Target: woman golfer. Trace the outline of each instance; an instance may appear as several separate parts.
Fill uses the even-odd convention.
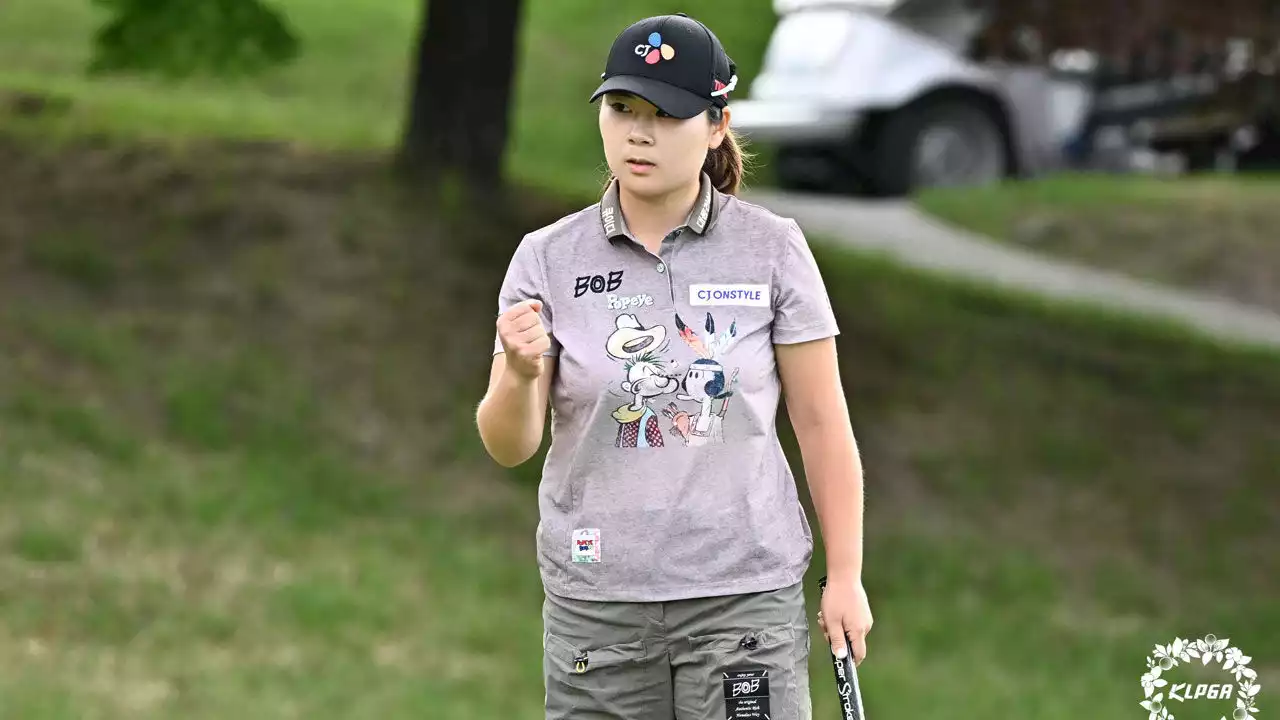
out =
[[[711,30],[683,14],[648,18],[626,28],[613,43],[599,89],[599,128],[611,178],[600,202],[527,235],[519,242],[502,285],[490,382],[477,414],[479,433],[491,457],[506,467],[524,463],[541,447],[548,402],[552,410],[551,442],[540,483],[537,557],[547,597],[543,607],[547,717],[641,720],[755,717],[789,720],[810,717],[807,660],[810,648],[802,583],[812,554],[812,534],[774,427],[778,400],[785,397],[825,542],[829,583],[818,618],[834,651],[861,662],[872,618],[862,583],[862,480],[860,463],[838,374],[834,338],[838,331],[819,271],[797,223],[735,197],[743,174],[741,154],[731,131],[727,98],[738,82],[734,65]]]

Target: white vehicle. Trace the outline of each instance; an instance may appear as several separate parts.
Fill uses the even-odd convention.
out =
[[[1222,86],[1213,76],[1174,69],[1170,74],[1143,74],[1127,65],[1111,77],[1088,46],[1091,36],[1068,38],[1076,46],[1049,48],[1041,33],[1053,36],[1056,27],[1039,28],[1025,19],[1045,2],[981,0],[774,0],[779,21],[771,37],[760,74],[752,83],[748,97],[733,104],[733,124],[751,141],[777,147],[776,179],[787,188],[847,190],[897,196],[926,187],[993,183],[1010,176],[1030,176],[1064,166],[1066,147],[1087,138],[1093,153],[1103,133],[1097,124],[1117,122],[1126,149],[1136,135],[1150,147],[1159,139],[1159,124],[1173,114],[1185,133],[1192,102],[1212,101]],[[1196,145],[1229,143],[1251,119],[1242,117],[1229,127],[1198,131]],[[1015,47],[1016,62],[978,50],[979,43],[1003,33],[1002,48]],[[1081,2],[1079,7],[1058,6],[1079,15],[1098,14],[1098,4]],[[1203,0],[1168,0],[1197,8]]]

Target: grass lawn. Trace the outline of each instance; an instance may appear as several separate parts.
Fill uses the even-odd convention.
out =
[[[944,220],[1005,242],[1141,277],[1224,296],[1280,312],[1280,248],[1275,241],[1280,223],[1280,176],[1207,176],[1179,179],[1113,176],[1069,175],[984,189],[937,190],[920,194],[920,207]]]
[[[171,89],[138,79],[91,83],[80,75],[96,19],[84,0],[12,0],[0,6],[0,87],[52,93],[71,102],[33,122],[6,116],[0,138],[0,409],[0,716],[28,719],[115,718],[539,718],[539,582],[533,566],[536,461],[508,475],[485,460],[468,423],[484,382],[495,292],[512,239],[562,209],[499,208],[480,225],[454,226],[383,186],[360,153],[387,148],[394,140],[417,2],[283,2],[312,51],[299,64],[237,88],[205,81]],[[870,717],[1132,718],[1141,712],[1139,678],[1151,645],[1213,633],[1244,648],[1270,689],[1279,684],[1279,542],[1280,373],[1273,357],[1219,349],[1176,333],[944,282],[827,248],[818,249],[839,318],[846,387],[869,473],[867,575],[877,621],[862,679]],[[750,80],[769,30],[768,2],[628,6],[579,0],[529,3],[511,165],[516,177],[581,199],[596,188],[598,149],[588,94],[614,32],[637,15],[680,9],[711,20]],[[80,142],[102,130],[130,139],[272,138],[298,144],[298,151],[196,146],[183,155],[119,140]],[[820,642],[814,645],[815,717],[834,717],[829,667]],[[315,151],[356,150],[341,160]]]
[[[539,584],[533,566],[536,462],[507,475],[485,461],[467,423],[483,381],[496,276],[491,265],[516,227],[442,228],[364,168],[306,156],[218,153],[182,157],[126,146],[92,145],[39,154],[0,144],[6,195],[0,198],[0,307],[0,488],[0,716],[30,718],[289,718],[539,718]],[[1142,695],[1137,681],[1151,644],[1212,633],[1234,639],[1274,687],[1280,631],[1276,604],[1280,377],[1274,357],[1220,350],[1173,333],[930,279],[855,255],[819,249],[842,326],[842,362],[854,419],[869,469],[867,577],[878,619],[862,681],[871,716],[967,718],[1017,712],[1028,719],[1131,718]],[[818,642],[812,664],[817,717],[834,717],[829,666]]]
[[[56,132],[73,136],[95,131],[154,138],[219,136],[283,139],[315,147],[384,150],[394,145],[402,121],[411,52],[422,3],[417,0],[276,0],[302,37],[303,54],[297,63],[255,80],[233,84],[207,80],[171,87],[151,79],[123,78],[90,81],[84,75],[93,33],[103,17],[88,0],[10,0],[0,5],[0,89],[33,91],[71,100],[65,111],[50,113],[40,121],[41,133]],[[594,192],[605,178],[594,107],[585,102],[598,82],[610,44],[620,29],[646,15],[682,11],[709,22],[739,66],[744,83],[750,83],[760,63],[774,18],[769,0],[739,0],[728,13],[719,0],[688,0],[677,7],[658,2],[607,3],[594,0],[559,0],[526,2],[508,167],[514,177],[573,197]]]

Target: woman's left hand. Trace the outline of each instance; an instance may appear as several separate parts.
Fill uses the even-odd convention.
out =
[[[842,579],[838,577],[830,577],[821,601],[821,608],[818,614],[818,623],[837,658],[843,659],[847,652],[845,640],[846,635],[852,648],[855,665],[860,665],[866,655],[866,637],[873,623],[869,602],[864,587],[858,578]]]

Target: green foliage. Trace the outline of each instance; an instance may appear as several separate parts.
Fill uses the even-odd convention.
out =
[[[281,14],[258,0],[93,0],[111,13],[111,18],[95,35],[91,73],[99,75],[120,72],[152,73],[174,80],[202,74],[229,77],[255,74],[273,66],[290,62],[298,56],[299,41]]]
[[[0,719],[221,720],[228,718],[540,718],[542,585],[535,567],[540,457],[520,466],[505,483],[473,433],[474,406],[485,381],[492,298],[504,259],[489,249],[540,223],[530,219],[503,226],[508,210],[482,218],[492,233],[443,222],[378,169],[269,147],[166,150],[83,143],[38,158],[19,151],[0,159],[0,195],[16,228],[10,263],[0,264],[0,574],[0,656]],[[840,323],[843,382],[867,467],[867,581],[877,622],[861,677],[871,717],[970,717],[1003,717],[1014,706],[1024,720],[1131,719],[1149,646],[1180,635],[1238,637],[1245,653],[1280,645],[1275,469],[1280,466],[1280,365],[1272,354],[1225,351],[1173,329],[1005,293],[972,281],[941,280],[812,238]],[[836,717],[831,668],[815,626],[810,663],[815,718]],[[85,270],[110,260],[113,293],[84,293]],[[161,241],[179,282],[133,257]],[[794,468],[802,475],[798,443],[785,422],[778,429]],[[825,568],[820,541],[807,583],[813,618],[815,577]],[[245,237],[228,236],[228,218],[244,218]],[[262,305],[248,299],[265,286],[279,299]]]
[[[89,133],[165,142],[217,137],[256,141],[281,140],[314,148],[384,152],[394,149],[401,138],[416,33],[423,19],[423,3],[415,0],[263,0],[282,13],[303,49],[296,60],[278,70],[234,83],[205,75],[159,87],[150,76],[84,77],[91,37],[101,25],[103,14],[87,0],[0,0],[0,87],[68,100],[67,112],[23,120],[0,116],[0,127],[35,125],[39,135],[75,138]],[[619,30],[647,14],[682,10],[709,23],[738,63],[741,78],[739,99],[757,75],[775,18],[769,0],[685,0],[677,6],[656,2],[608,2],[600,0],[539,0],[524,3],[507,167],[509,179],[580,198],[598,195],[605,173],[595,107],[585,101],[597,84],[609,46]],[[770,169],[760,162],[748,179],[755,186],[765,180]]]

